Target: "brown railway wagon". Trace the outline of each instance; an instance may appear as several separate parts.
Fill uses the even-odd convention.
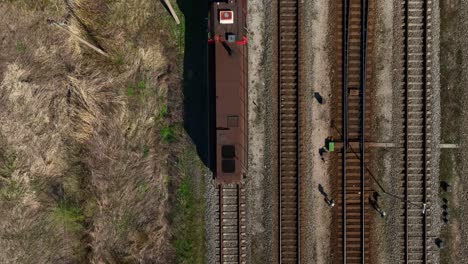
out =
[[[216,101],[215,113],[216,131],[216,159],[214,171],[214,177],[218,183],[235,183],[241,181],[246,172],[247,158],[247,55],[247,40],[245,36],[246,6],[246,0],[227,0],[211,2],[210,15],[210,54],[215,58],[210,58],[210,62],[214,64],[213,70]]]

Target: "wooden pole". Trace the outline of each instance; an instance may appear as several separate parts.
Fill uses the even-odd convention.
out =
[[[163,0],[166,5],[168,8],[171,14],[175,20],[177,24],[180,24],[180,21],[169,0]]]
[[[97,52],[102,55],[106,57],[109,57],[109,55],[101,49],[92,44],[75,34],[69,30],[64,26],[56,22],[52,22],[52,24],[63,30],[67,32],[77,39],[79,41]]]

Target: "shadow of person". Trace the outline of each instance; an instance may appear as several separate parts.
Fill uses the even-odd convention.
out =
[[[319,94],[321,93],[315,92],[314,93],[314,98],[316,99],[319,104],[324,104],[325,102],[324,98]]]
[[[185,129],[195,145],[199,156],[205,165],[213,171],[215,162],[212,162],[215,157],[211,157],[211,153],[215,153],[215,124],[214,120],[215,100],[214,90],[210,84],[212,83],[209,79],[209,66],[214,64],[208,62],[208,26],[207,21],[209,6],[209,0],[176,0],[185,18],[185,39],[183,84],[184,100],[184,125]]]
[[[379,209],[378,205],[377,200],[374,199],[374,197],[369,197],[368,199],[370,204],[374,210],[379,211]]]
[[[328,195],[324,190],[323,186],[320,184],[318,184],[318,188],[319,192],[325,197],[328,197]]]
[[[319,150],[319,154],[321,157],[325,155],[326,152],[327,154],[327,150],[323,147],[322,146]]]
[[[378,202],[380,195],[377,191],[374,191],[372,194],[373,199],[377,202]]]

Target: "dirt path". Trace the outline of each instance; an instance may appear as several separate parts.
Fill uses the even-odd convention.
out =
[[[442,223],[442,205],[440,200],[437,195],[439,191],[441,175],[440,174],[440,160],[441,150],[439,147],[441,143],[441,85],[440,81],[441,77],[440,68],[440,27],[441,23],[440,18],[440,0],[432,0],[432,6],[431,45],[428,51],[431,53],[429,74],[431,74],[431,103],[430,107],[431,115],[431,147],[430,168],[430,182],[428,194],[430,195],[431,203],[429,218],[431,225],[429,231],[429,240],[428,242],[430,258],[434,263],[440,263],[440,251],[435,242],[440,235]]]
[[[394,23],[399,23],[399,20],[394,16],[398,14],[398,5],[392,1],[378,0],[375,3],[375,26],[373,34],[375,40],[373,58],[373,69],[374,76],[372,88],[374,96],[373,104],[374,114],[374,126],[372,130],[375,131],[374,138],[375,142],[396,142],[398,139],[399,127],[399,119],[393,117],[393,111],[399,111],[398,92],[400,88],[399,81],[392,81],[396,77],[394,69],[398,64],[400,56],[388,56],[388,54],[394,54],[399,51],[398,44],[398,39],[394,37]],[[390,256],[395,256],[399,253],[398,246],[398,240],[394,239],[387,239],[390,237],[397,237],[400,226],[399,217],[399,213],[400,203],[393,200],[386,196],[381,198],[381,206],[387,213],[387,217],[382,219],[376,211],[373,221],[374,225],[371,240],[374,241],[371,249],[374,262],[383,263],[393,263]],[[399,174],[391,168],[395,166],[394,165],[393,157],[400,154],[396,151],[380,149],[375,155],[375,161],[372,165],[372,172],[377,176],[379,181],[391,192],[396,192],[397,188],[391,188],[399,185],[400,179],[394,176]],[[395,61],[396,66],[391,65]]]
[[[252,0],[248,2],[249,56],[249,89],[248,95],[249,109],[249,167],[245,182],[247,201],[246,207],[247,215],[248,245],[248,263],[272,263],[273,254],[272,250],[273,236],[273,211],[272,207],[274,190],[273,185],[273,167],[272,160],[275,149],[271,149],[273,136],[272,126],[273,118],[273,87],[271,75],[274,69],[266,65],[273,65],[271,53],[272,41],[271,37],[275,29],[273,24],[267,20],[273,19],[271,15],[273,3],[259,0]]]
[[[440,1],[441,23],[441,40],[440,51],[441,69],[441,139],[443,143],[460,143],[460,148],[456,150],[442,150],[440,162],[440,180],[449,183],[453,189],[451,193],[440,190],[439,195],[439,200],[446,199],[449,213],[449,223],[442,226],[440,237],[445,245],[445,249],[441,251],[440,263],[468,263],[468,243],[464,242],[468,240],[468,205],[466,201],[468,197],[468,160],[463,151],[468,145],[468,135],[466,127],[468,123],[468,108],[465,102],[468,98],[466,87],[468,72],[468,54],[466,50],[468,39],[466,34],[468,9],[468,2],[459,0]]]
[[[302,213],[301,217],[302,223],[301,236],[302,259],[303,263],[330,263],[330,250],[328,241],[330,240],[331,211],[319,189],[319,185],[323,186],[323,190],[331,197],[330,181],[328,171],[328,162],[322,161],[319,152],[329,134],[330,120],[330,98],[331,86],[330,73],[331,69],[329,59],[330,53],[329,44],[332,40],[330,36],[329,17],[330,4],[323,1],[303,1],[302,25],[302,43],[304,47],[301,51],[304,59],[302,61],[303,85],[302,90],[303,106],[308,108],[304,117],[306,126],[302,130],[302,135],[304,140],[303,161],[306,169],[302,179]],[[314,93],[318,93],[326,101],[321,105],[314,97]]]

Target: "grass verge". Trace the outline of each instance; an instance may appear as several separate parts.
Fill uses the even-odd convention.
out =
[[[201,181],[202,177],[202,167],[198,158],[196,152],[193,148],[187,148],[178,156],[177,167],[181,177],[181,181],[178,187],[177,196],[177,202],[172,215],[173,225],[175,229],[174,232],[173,244],[176,252],[176,263],[181,264],[185,264],[206,263],[205,254],[206,256],[205,235],[205,207],[204,194],[205,190],[203,184],[197,184],[197,180]]]

